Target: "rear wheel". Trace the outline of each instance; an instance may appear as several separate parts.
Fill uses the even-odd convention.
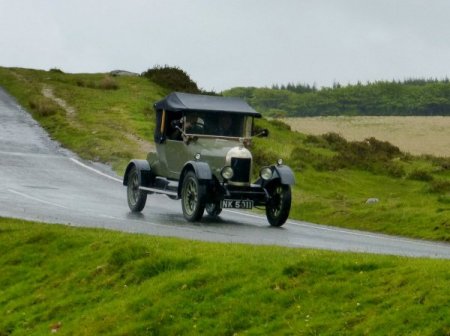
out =
[[[205,206],[205,186],[201,185],[193,171],[188,171],[183,181],[181,194],[182,202],[182,206],[183,214],[186,219],[191,222],[198,221],[202,218],[204,212]]]
[[[147,193],[144,191],[139,189],[139,181],[138,172],[135,166],[130,171],[128,178],[127,191],[127,198],[129,207],[132,212],[138,212],[142,211],[145,206],[146,201],[147,197]]]
[[[289,215],[290,210],[291,206],[291,189],[289,185],[285,185],[277,183],[268,189],[270,197],[270,199],[266,205],[266,215],[270,225],[279,227],[283,225],[286,221]]]
[[[209,216],[213,217],[217,217],[222,211],[221,207],[220,209],[220,205],[217,201],[216,203],[210,203],[206,204],[206,205],[205,209]]]

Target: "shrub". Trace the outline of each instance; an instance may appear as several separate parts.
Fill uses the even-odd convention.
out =
[[[271,151],[267,150],[262,144],[255,144],[255,142],[252,146],[253,166],[253,174],[258,175],[259,170],[264,166],[265,166],[276,163],[279,156]]]
[[[304,168],[309,164],[310,165],[315,165],[316,163],[319,159],[319,155],[313,153],[307,149],[306,149],[302,147],[295,147],[292,151],[290,157],[291,163],[291,167],[292,165],[293,169],[298,171]]]
[[[186,72],[181,69],[177,67],[171,67],[167,65],[163,67],[157,66],[148,70],[141,75],[145,77],[159,85],[172,91],[177,91],[189,93],[201,93],[197,85],[190,77]]]
[[[430,158],[434,165],[438,166],[439,167],[443,170],[450,170],[450,157],[432,157]]]
[[[438,202],[446,204],[450,204],[450,196],[440,195],[438,198]]]
[[[106,76],[98,82],[96,82],[92,80],[86,80],[81,78],[77,78],[75,81],[76,85],[80,87],[95,89],[108,90],[115,90],[119,89],[119,86],[116,81],[112,76]]]
[[[433,180],[433,176],[427,171],[422,169],[416,169],[408,174],[408,178],[414,180],[422,181],[426,181],[428,182],[432,180]]]
[[[387,157],[388,158],[392,158],[401,154],[401,153],[400,149],[396,146],[386,141],[380,141],[373,137],[372,137],[365,140],[370,145],[372,153],[377,153],[378,155],[382,155]]]
[[[270,110],[269,108],[266,114],[266,115],[273,118],[284,118],[288,116],[288,113],[286,111],[279,109],[275,109],[271,108]]]
[[[98,87],[99,88],[105,90],[117,90],[119,87],[115,80],[110,76],[106,76],[99,82]]]
[[[384,169],[383,169],[389,176],[397,178],[402,178],[406,173],[404,169],[400,164],[393,162],[388,162],[384,167]]]
[[[348,143],[346,139],[339,134],[332,132],[328,132],[330,133],[323,134],[322,137],[326,142],[331,149],[341,151],[347,148]]]
[[[450,181],[448,180],[433,180],[430,184],[430,191],[436,193],[445,193],[450,192]]]
[[[403,156],[399,148],[387,142],[378,140],[374,138],[369,138],[362,141],[355,141],[349,142],[337,133],[328,133],[321,136],[325,143],[324,147],[329,148],[337,152],[337,155],[329,159],[323,159],[315,163],[314,167],[319,170],[336,170],[344,168],[358,168],[373,172],[384,174],[395,177],[401,177],[406,174],[402,166],[392,161],[394,158]],[[322,144],[321,140],[314,136],[308,136],[305,141]]]
[[[53,73],[57,73],[61,74],[65,73],[63,71],[57,68],[51,68],[49,71]]]
[[[318,147],[328,148],[328,144],[324,138],[323,136],[312,135],[310,134],[308,135],[307,135],[304,141],[305,145],[306,144],[314,145]]]
[[[86,87],[88,86],[85,80],[81,79],[76,79],[76,85],[80,87]]]
[[[58,109],[58,106],[50,99],[45,97],[39,96],[35,96],[30,99],[29,104],[30,108],[38,115],[44,117],[50,116],[56,114]]]
[[[281,130],[287,131],[291,131],[291,126],[284,122],[280,120],[275,119],[271,119],[273,120],[270,120],[271,125],[272,125]]]

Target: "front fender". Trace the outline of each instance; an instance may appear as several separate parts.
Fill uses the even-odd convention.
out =
[[[212,180],[213,176],[211,169],[208,163],[200,161],[189,161],[184,164],[180,177],[178,187],[178,194],[181,198],[181,190],[184,178],[185,174],[186,176],[187,171],[192,170],[194,171],[200,183]]]
[[[273,179],[278,178],[280,178],[282,184],[289,185],[294,185],[295,183],[295,177],[293,171],[288,166],[284,165],[277,165],[272,167],[273,169]]]
[[[211,180],[212,178],[212,172],[210,167],[208,163],[200,161],[187,161],[183,168],[181,176],[184,177],[184,175],[188,169],[193,169],[197,177],[200,181],[205,180]],[[181,182],[182,178],[180,178]]]
[[[258,178],[254,183],[264,187],[268,185],[273,181],[276,180],[280,180],[281,184],[290,185],[294,185],[295,183],[295,177],[293,172],[288,166],[284,165],[275,165],[270,167],[272,171],[273,174],[271,179],[266,181],[265,182],[262,178]]]
[[[127,186],[128,184],[129,173],[133,167],[136,167],[138,173],[139,185],[142,186],[150,186],[152,180],[152,176],[150,167],[149,163],[145,160],[134,160],[130,161],[125,171],[124,177],[123,180],[123,185]]]

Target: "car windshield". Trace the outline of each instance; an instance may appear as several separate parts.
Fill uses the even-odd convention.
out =
[[[185,131],[188,134],[209,135],[214,136],[237,137],[249,137],[250,135],[252,118],[248,116],[231,113],[192,112],[186,114],[185,117],[186,122],[184,123]]]

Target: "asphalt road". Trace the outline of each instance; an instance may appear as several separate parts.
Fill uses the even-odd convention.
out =
[[[281,228],[270,227],[265,218],[254,213],[224,210],[219,219],[212,219],[207,216],[199,223],[192,224],[185,221],[182,214],[180,201],[174,201],[162,195],[149,195],[146,207],[141,214],[134,214],[129,211],[126,200],[126,190],[121,183],[121,177],[116,176],[107,166],[83,162],[72,153],[61,148],[56,142],[52,141],[44,130],[7,94],[0,87],[0,216],[26,219],[50,223],[59,223],[82,227],[92,227],[163,236],[173,236],[199,240],[285,246],[408,256],[419,256],[450,259],[450,245],[343,229],[290,220]]]

